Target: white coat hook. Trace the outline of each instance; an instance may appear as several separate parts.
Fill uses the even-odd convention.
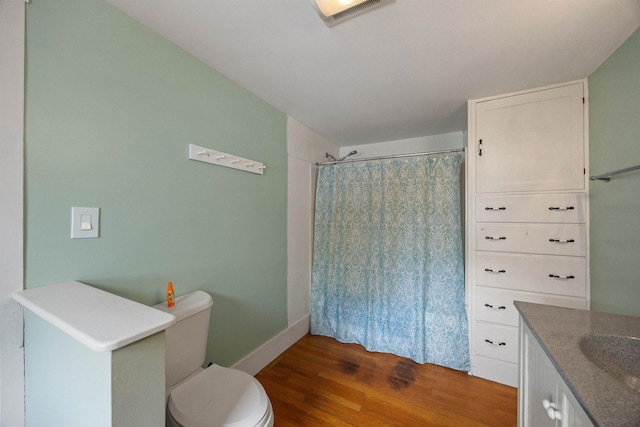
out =
[[[188,159],[225,167],[236,169],[255,174],[263,175],[266,167],[263,163],[231,154],[192,144],[189,145]]]

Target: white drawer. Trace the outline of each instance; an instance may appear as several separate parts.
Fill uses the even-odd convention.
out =
[[[585,223],[586,217],[585,193],[563,193],[557,194],[513,195],[484,195],[476,197],[476,222],[509,222],[558,223],[571,223],[580,224]]]
[[[586,299],[582,298],[564,297],[545,294],[522,292],[510,290],[481,287],[476,287],[474,319],[483,321],[517,327],[519,324],[519,314],[513,303],[515,301],[520,301],[572,308],[579,309],[587,309],[586,304]]]
[[[586,262],[585,257],[550,256],[512,254],[485,252],[476,252],[476,265],[475,269],[477,286],[481,286],[526,291],[586,298]]]
[[[516,252],[523,253],[579,256],[585,256],[587,246],[585,225],[557,224],[500,224],[482,223],[477,225],[476,242],[477,250],[482,251]]]
[[[519,336],[517,327],[505,326],[476,322],[475,325],[475,353],[480,355],[513,363],[518,363],[518,344]]]
[[[496,382],[514,387],[518,387],[518,363],[513,363],[477,355],[472,358],[472,375],[490,380]]]

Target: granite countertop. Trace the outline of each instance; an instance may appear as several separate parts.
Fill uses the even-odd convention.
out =
[[[583,336],[593,334],[614,335],[640,337],[640,317],[626,316],[515,301],[515,306],[571,390],[595,425],[605,427],[640,426],[640,393],[597,366],[584,355],[580,348],[579,341]]]

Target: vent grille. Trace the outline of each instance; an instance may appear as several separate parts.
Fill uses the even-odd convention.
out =
[[[324,16],[320,10],[316,8],[318,13],[325,23],[329,27],[345,21],[369,11],[387,4],[395,2],[395,0],[368,0],[329,17]],[[311,1],[315,4],[314,0]]]

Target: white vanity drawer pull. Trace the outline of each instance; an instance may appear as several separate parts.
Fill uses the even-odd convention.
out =
[[[549,210],[556,211],[561,211],[572,210],[576,209],[572,206],[567,206],[569,207],[549,207]]]
[[[500,306],[496,307],[490,304],[486,303],[483,305],[488,308],[500,310],[505,310],[506,308],[506,306]]]
[[[576,241],[573,239],[562,240],[560,239],[549,239],[549,242],[558,243],[573,243]]]
[[[499,342],[499,343],[492,341],[488,339],[485,339],[484,341],[492,345],[501,346],[506,346],[506,343],[504,342]]]
[[[552,278],[565,279],[575,279],[575,276],[571,275],[563,276],[552,274],[547,275]]]
[[[488,268],[485,268],[484,270],[485,272],[500,273],[506,273],[506,270],[496,270]]]
[[[505,211],[506,209],[506,207],[500,207],[496,208],[492,207],[485,207],[485,210],[490,211]]]
[[[485,236],[485,239],[488,240],[506,240],[506,237],[504,236],[499,237]]]

